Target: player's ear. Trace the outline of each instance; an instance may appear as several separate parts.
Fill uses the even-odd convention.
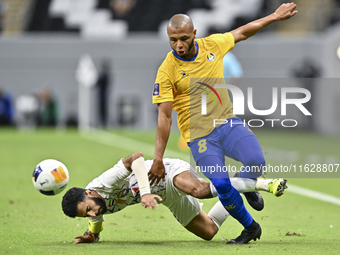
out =
[[[89,196],[90,194],[91,196],[93,192],[92,191],[92,190],[87,190],[86,189],[85,194]]]
[[[196,37],[197,29],[194,29],[193,33],[194,37],[195,40]]]

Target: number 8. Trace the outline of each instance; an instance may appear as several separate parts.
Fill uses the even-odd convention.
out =
[[[198,151],[200,153],[202,153],[206,151],[207,150],[206,143],[207,145],[206,140],[207,139],[201,139],[198,143],[199,148]]]

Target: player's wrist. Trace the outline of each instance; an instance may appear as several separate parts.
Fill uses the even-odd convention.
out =
[[[161,156],[155,156],[153,160],[153,161],[158,163],[163,161],[163,157]]]
[[[162,161],[163,159],[163,155],[157,154],[155,154],[155,156],[153,158],[154,161]]]
[[[279,21],[280,20],[280,16],[276,13],[278,12],[275,12],[269,16],[273,21]]]

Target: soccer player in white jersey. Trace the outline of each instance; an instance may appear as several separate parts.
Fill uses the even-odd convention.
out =
[[[146,208],[150,208],[155,209],[158,205],[158,201],[168,207],[179,222],[183,226],[189,231],[206,240],[211,240],[217,232],[222,224],[229,215],[220,202],[217,202],[207,215],[202,209],[202,205],[197,198],[203,199],[217,196],[216,190],[211,183],[205,181],[198,176],[191,168],[189,163],[179,159],[163,159],[165,170],[166,178],[158,183],[150,186],[147,174],[153,162],[152,160],[145,161],[141,152],[136,152],[125,158],[120,160],[117,164],[89,183],[85,189],[75,187],[68,190],[65,194],[62,201],[62,208],[65,214],[70,217],[88,217],[89,221],[89,227],[83,236],[76,236],[77,241],[74,243],[93,242],[99,242],[99,234],[103,229],[104,214],[111,214],[121,210],[127,206],[139,203]],[[240,192],[247,192],[257,190],[266,191],[272,193],[276,196],[281,196],[286,188],[286,180],[282,179],[267,180],[255,179],[231,178],[232,185]]]

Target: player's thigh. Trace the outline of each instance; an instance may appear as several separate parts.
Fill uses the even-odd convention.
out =
[[[201,159],[208,156],[214,156],[222,158],[224,158],[224,152],[219,140],[220,140],[220,136],[218,132],[217,131],[219,130],[214,130],[212,133],[207,136],[200,138],[195,139],[194,141],[190,143],[190,149],[192,153],[194,159],[196,163],[200,161],[200,159]]]
[[[185,227],[187,230],[191,232],[197,236],[202,238],[205,240],[211,240],[218,231],[218,228],[209,216],[203,211],[201,211],[198,215],[191,220]]]

